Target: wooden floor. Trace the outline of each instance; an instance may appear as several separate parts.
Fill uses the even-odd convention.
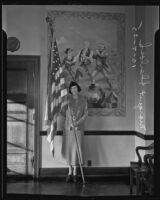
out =
[[[57,180],[49,179],[46,179],[37,181],[31,180],[9,180],[7,184],[7,194],[19,194],[40,195],[51,195],[77,197],[94,197],[115,196],[128,196],[129,194],[129,185],[126,181],[110,180],[98,180],[98,181],[93,179],[91,180],[86,180],[86,183],[84,187],[82,183],[67,183],[66,184],[65,179],[55,179]]]

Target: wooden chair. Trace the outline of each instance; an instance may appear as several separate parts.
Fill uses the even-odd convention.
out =
[[[144,160],[145,164],[148,166],[148,170],[147,173],[142,175],[140,182],[141,187],[140,187],[142,195],[153,195],[154,191],[154,154],[148,154],[148,157],[145,159]]]
[[[136,154],[138,158],[138,162],[131,161],[130,164],[130,194],[134,193],[133,192],[133,181],[135,177],[136,185],[136,195],[140,195],[141,193],[140,187],[141,185],[140,186],[141,177],[145,175],[148,171],[148,167],[144,161],[144,159],[142,162],[142,158],[140,154],[140,150],[147,150],[152,152],[154,148],[154,143],[150,144],[152,145],[146,146],[137,146],[135,150],[136,152]],[[148,154],[147,152],[146,156]]]

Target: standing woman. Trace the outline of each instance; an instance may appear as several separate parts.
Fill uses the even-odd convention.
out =
[[[81,88],[76,82],[71,82],[69,86],[69,93],[71,94],[68,98],[68,106],[61,111],[61,115],[65,117],[65,121],[63,133],[63,138],[62,153],[64,157],[67,161],[69,168],[68,174],[66,178],[66,182],[76,182],[78,181],[77,172],[77,166],[79,165],[79,161],[77,151],[77,145],[74,130],[74,126],[77,133],[77,136],[79,147],[81,162],[82,166],[83,164],[83,151],[84,127],[84,123],[88,114],[87,103],[86,99],[80,94]]]

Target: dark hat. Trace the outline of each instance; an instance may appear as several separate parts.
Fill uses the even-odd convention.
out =
[[[77,86],[78,90],[79,93],[81,91],[81,87],[78,85],[79,84],[73,81],[72,80],[69,86],[69,93],[72,94],[71,91],[71,87],[76,86]]]
[[[68,48],[65,50],[65,54],[69,54],[67,53],[73,51],[73,49],[69,48]]]

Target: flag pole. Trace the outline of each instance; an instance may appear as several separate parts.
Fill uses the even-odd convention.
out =
[[[82,178],[83,182],[83,187],[85,187],[85,182],[84,175],[81,162],[80,152],[79,148],[80,150],[77,136],[76,128],[74,122],[72,113],[68,102],[69,113],[70,111],[71,115],[71,116],[73,127],[75,138],[77,148],[76,148],[78,156],[80,168]]]
[[[50,113],[51,108],[50,104],[51,106],[51,99],[50,95],[51,87],[51,80],[52,66],[51,68],[52,63],[52,59],[53,57],[52,52],[54,41],[54,19],[53,19],[50,17],[46,17],[46,21],[50,32],[51,39],[51,43],[49,51],[49,57],[48,68],[47,83],[47,94],[46,109],[45,117],[46,125],[49,126],[50,126],[51,118],[51,113]],[[48,130],[47,131],[48,133]]]

